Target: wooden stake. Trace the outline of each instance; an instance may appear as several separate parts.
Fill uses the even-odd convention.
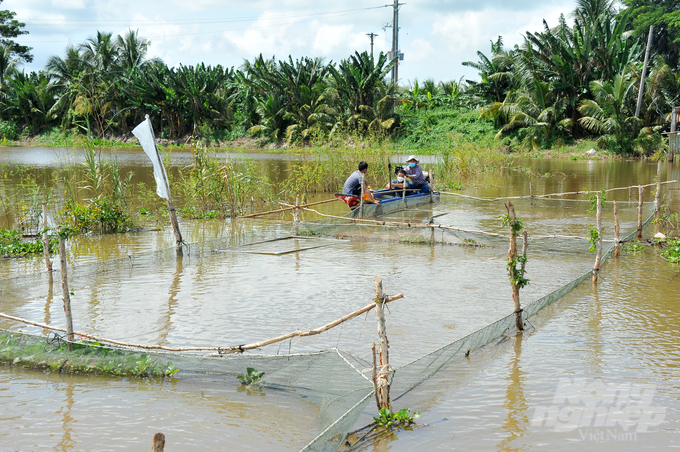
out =
[[[52,263],[50,258],[49,243],[49,235],[47,229],[47,204],[43,202],[42,207],[42,222],[43,232],[42,236],[43,252],[47,271],[52,272]]]
[[[513,294],[513,301],[514,305],[517,331],[519,332],[523,331],[522,311],[520,301],[520,290],[516,280],[515,267],[510,264],[509,269]],[[516,232],[513,228],[516,218],[513,202],[508,201],[506,207],[510,220],[510,240],[508,254],[508,262],[517,262],[517,244],[516,240],[517,236]]]
[[[156,433],[153,438],[152,447],[152,452],[164,452],[165,440],[165,435],[162,433]]]
[[[67,263],[67,259],[65,241],[59,233],[59,248],[61,268],[60,268],[63,297],[64,310],[66,319],[66,332],[69,350],[72,350],[72,344],[74,340],[73,331],[72,313],[71,311],[70,294],[68,286]]]
[[[638,218],[637,233],[637,237],[638,239],[642,238],[642,217],[643,197],[644,189],[641,185],[638,188]]]
[[[381,276],[376,275],[374,279],[375,283],[377,326],[379,339],[378,348],[379,367],[377,374],[376,383],[378,387],[379,399],[379,409],[387,409],[391,411],[390,388],[389,377],[392,372],[389,362],[389,344],[386,333],[386,328],[384,310],[384,303],[385,295],[383,289]]]
[[[602,228],[601,224],[602,212],[601,194],[598,192],[596,196],[597,207],[596,208],[596,225],[598,236],[596,247],[596,258],[592,273],[592,279],[593,285],[597,283],[599,271],[600,271],[602,251]]]
[[[620,232],[619,215],[617,202],[613,200],[614,210],[614,221],[615,243],[615,256],[620,256]]]
[[[534,196],[534,191],[533,184],[534,183],[530,182],[530,193],[531,205],[533,208]]]

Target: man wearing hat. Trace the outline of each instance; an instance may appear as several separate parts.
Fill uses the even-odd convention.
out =
[[[413,189],[420,189],[420,193],[429,193],[430,189],[426,181],[422,168],[418,163],[418,160],[415,155],[410,155],[407,160],[408,166],[405,168],[406,174],[411,181],[408,188]]]

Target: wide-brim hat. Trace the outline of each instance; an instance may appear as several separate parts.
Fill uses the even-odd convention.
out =
[[[406,161],[407,162],[411,160],[415,160],[417,162],[419,161],[417,157],[414,155],[410,155]]]

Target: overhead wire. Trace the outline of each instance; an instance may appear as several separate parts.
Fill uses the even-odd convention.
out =
[[[384,6],[372,7],[328,13],[324,13],[290,16],[281,16],[277,17],[273,16],[259,17],[247,20],[252,22],[265,20],[269,23],[258,26],[252,26],[238,28],[226,29],[222,28],[218,30],[196,32],[191,33],[152,35],[146,37],[150,39],[157,39],[192,36],[213,34],[269,28],[274,24],[298,24],[310,21],[317,17],[323,16],[330,17],[341,17],[368,10],[383,8]],[[71,40],[51,40],[34,41],[28,40],[21,40],[26,44],[51,43],[67,43]],[[170,21],[158,22],[158,25],[183,25]],[[204,24],[204,22],[194,20],[186,23],[194,25]],[[149,26],[154,26],[154,24],[149,24]],[[247,21],[244,18],[242,22]],[[211,22],[215,24],[220,22]]]

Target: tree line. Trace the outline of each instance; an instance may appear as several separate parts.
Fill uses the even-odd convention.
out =
[[[12,39],[0,39],[0,133],[6,138],[40,133],[55,127],[80,130],[99,138],[126,134],[148,113],[163,138],[175,139],[191,135],[221,140],[257,135],[272,140],[301,141],[330,138],[338,132],[361,136],[392,137],[407,133],[404,118],[423,116],[435,109],[479,110],[480,120],[494,121],[499,139],[510,137],[531,148],[546,147],[584,137],[597,137],[601,146],[621,153],[647,152],[661,145],[661,132],[669,129],[671,107],[680,104],[679,76],[680,18],[675,2],[664,0],[624,0],[624,9],[617,9],[613,0],[578,0],[568,19],[563,15],[557,24],[544,23],[543,31],[526,33],[522,44],[506,50],[501,37],[492,43],[490,56],[478,51],[479,61],[462,63],[478,70],[481,80],[435,82],[431,79],[396,88],[387,75],[395,63],[384,54],[356,53],[336,63],[308,57],[279,60],[259,56],[237,68],[205,65],[169,67],[160,60],[146,57],[149,41],[131,30],[119,37],[102,31],[80,44],[67,47],[64,55],[51,57],[42,71],[27,73],[19,66],[30,59],[30,49],[17,47]],[[634,114],[642,77],[642,62],[649,25],[655,25],[650,69],[645,77],[641,113],[637,119]],[[12,38],[26,32],[9,11],[0,13],[0,36]],[[5,34],[3,27],[13,25],[13,33]]]

